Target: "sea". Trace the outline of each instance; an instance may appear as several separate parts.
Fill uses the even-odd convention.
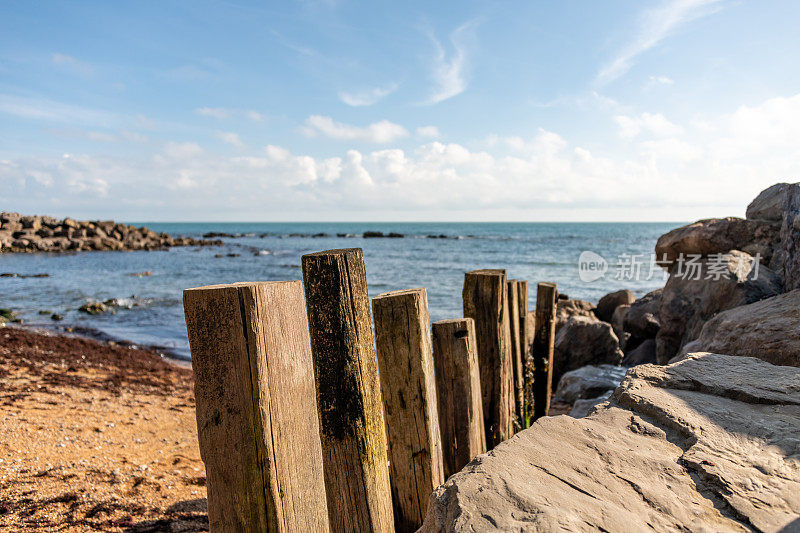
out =
[[[0,293],[0,308],[12,308],[26,325],[77,332],[109,340],[120,340],[156,349],[168,356],[190,361],[181,294],[186,288],[235,282],[302,279],[301,256],[326,249],[363,248],[370,297],[392,290],[426,287],[431,321],[462,316],[461,294],[465,271],[484,268],[506,268],[508,277],[530,281],[529,307],[534,308],[536,282],[556,282],[560,293],[594,302],[608,292],[627,288],[639,296],[664,285],[664,272],[651,262],[657,237],[683,223],[212,223],[131,223],[176,236],[200,237],[211,232],[230,234],[222,246],[173,248],[167,251],[87,252],[60,254],[0,254]],[[113,300],[112,312],[91,316],[78,310],[86,302]],[[599,258],[603,268],[594,267],[590,276],[579,268],[579,258]],[[396,233],[402,238],[363,238],[364,232]],[[53,312],[64,317],[56,323],[50,317]]]

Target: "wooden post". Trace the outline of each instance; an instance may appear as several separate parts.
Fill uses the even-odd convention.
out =
[[[555,328],[555,323],[557,292],[556,283],[539,283],[537,287],[536,316],[536,330],[533,347],[533,355],[535,364],[534,393],[534,420],[547,415],[549,408],[552,391],[552,374]]]
[[[509,311],[509,328],[511,341],[510,345],[512,362],[514,401],[514,427],[515,433],[523,428],[522,408],[523,410],[522,365],[523,363],[521,350],[520,327],[518,307],[518,284],[516,279],[509,279],[507,282],[507,307]]]
[[[439,419],[441,429],[445,479],[459,471],[477,455],[486,452],[485,434],[474,323],[470,317],[435,322],[432,326],[434,360],[435,364]]]
[[[533,355],[533,347],[536,329],[536,315],[535,311],[528,311],[526,317],[526,343],[527,357],[525,361],[524,376],[524,385],[525,405],[526,409],[525,420],[526,427],[530,427],[534,418],[534,410],[535,398],[534,391],[535,363]]]
[[[462,296],[465,317],[474,319],[479,364],[487,448],[492,448],[513,435],[514,401],[513,371],[511,354],[508,305],[507,307],[506,271],[486,269],[466,273]]]
[[[529,427],[529,420],[532,413],[532,402],[530,406],[526,400],[526,380],[525,378],[526,370],[529,365],[528,360],[530,356],[530,345],[528,341],[528,322],[527,318],[528,310],[528,281],[524,280],[517,280],[517,309],[518,313],[521,367],[519,374],[514,377],[519,379],[518,386],[521,391],[521,398],[522,406],[518,414],[518,418],[523,429]]]
[[[412,533],[421,527],[427,510],[429,495],[443,482],[442,449],[436,401],[435,373],[432,358],[427,294],[424,288],[388,292],[377,296],[372,301],[376,338],[376,345],[381,381],[381,390],[387,426],[390,472],[395,528],[400,533]]]
[[[184,307],[195,378],[196,412],[200,452],[206,467],[210,531],[291,532],[298,531],[328,532],[329,528],[314,390],[313,367],[302,287],[299,281],[208,286],[184,290]]]
[[[386,436],[377,365],[373,341],[365,268],[361,248],[320,252],[302,256],[302,263],[315,374],[327,498],[331,530],[338,532],[389,532],[394,531],[388,467]]]

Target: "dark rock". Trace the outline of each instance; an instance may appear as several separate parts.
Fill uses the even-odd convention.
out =
[[[612,329],[611,325],[593,318],[578,316],[574,316],[557,332],[554,345],[553,382],[557,383],[561,376],[567,372],[584,366],[604,364],[619,365],[622,359],[622,353],[619,347],[619,341]]]
[[[105,313],[109,310],[108,306],[101,302],[88,302],[80,307],[79,311],[92,315],[97,315]]]
[[[660,328],[660,323],[658,319],[658,309],[663,289],[659,289],[649,293],[632,303],[624,319],[623,329],[628,332],[643,339],[651,338],[655,338]]]
[[[764,190],[747,206],[746,213],[746,218],[752,220],[764,220],[781,223],[783,220],[783,210],[786,194],[791,185],[787,183],[778,183]]]
[[[363,233],[363,238],[380,238],[384,237],[384,236],[383,232],[377,231],[367,231]]]
[[[607,322],[611,321],[614,311],[618,306],[632,304],[636,299],[634,294],[628,290],[620,290],[607,294],[600,299],[594,312],[599,319]]]
[[[594,398],[617,387],[627,372],[627,368],[611,365],[603,364],[597,366],[589,365],[564,373],[559,380],[554,400],[566,403],[573,404],[576,400]]]
[[[589,415],[596,406],[604,402],[608,401],[612,393],[611,389],[605,393],[595,398],[589,399],[580,399],[575,402],[568,415],[575,418],[583,418]]]
[[[559,331],[570,318],[576,316],[580,316],[592,318],[596,318],[594,311],[595,307],[593,304],[587,301],[576,299],[557,299],[556,322],[556,331]]]
[[[626,351],[621,364],[628,367],[643,364],[653,364],[657,362],[656,349],[656,343],[655,339],[645,339],[635,348],[629,351]]]

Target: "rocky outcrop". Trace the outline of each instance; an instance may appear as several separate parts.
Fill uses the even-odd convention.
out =
[[[617,387],[628,369],[618,366],[604,364],[599,366],[590,365],[567,372],[560,377],[554,399],[556,401],[573,404],[578,400],[594,398]]]
[[[556,322],[556,331],[559,331],[564,324],[571,318],[575,316],[580,316],[584,317],[595,318],[594,310],[595,306],[591,303],[587,301],[576,299],[560,299],[557,301]]]
[[[0,252],[55,252],[97,250],[150,250],[163,249],[175,246],[195,246],[220,245],[221,241],[202,240],[185,237],[176,238],[164,233],[157,233],[145,227],[137,227],[109,221],[78,221],[68,218],[61,220],[45,216],[23,216],[18,213],[2,212],[0,216]]]
[[[781,290],[780,277],[766,267],[757,263],[748,254],[738,251],[733,251],[723,256],[721,261],[702,260],[693,271],[673,272],[663,290],[659,307],[659,319],[661,326],[656,338],[658,362],[664,364],[677,354],[684,344],[698,337],[704,323],[717,313],[735,307],[752,303],[779,294]]]
[[[785,183],[777,183],[764,190],[747,206],[746,213],[746,218],[752,220],[764,220],[773,222],[782,223],[783,219],[783,209],[786,193],[792,185]]]
[[[567,372],[588,365],[608,364],[619,365],[622,358],[622,353],[619,347],[619,341],[610,324],[592,318],[580,316],[574,316],[557,332],[554,344],[553,382],[558,383],[562,375]]]
[[[731,355],[756,357],[776,365],[788,365],[800,367],[800,288],[793,291],[750,304],[723,311],[705,323],[698,339],[686,345],[694,351],[725,353]]]
[[[667,367],[644,365],[631,369],[608,403],[599,405],[587,418],[577,419],[566,416],[546,417],[486,454],[477,457],[432,494],[422,532],[555,531],[707,531],[722,532],[769,531],[797,531],[800,521],[800,369],[775,366],[754,358],[704,354]]]
[[[673,230],[659,237],[655,248],[656,258],[659,263],[667,268],[671,267],[682,254],[684,258],[693,255],[705,256],[728,252],[732,250],[741,250],[753,255],[759,254],[763,264],[769,264],[774,251],[780,240],[780,223],[767,220],[751,220],[734,217],[717,219],[705,219]]]
[[[595,313],[598,318],[606,322],[611,322],[614,311],[621,305],[628,305],[633,303],[636,299],[634,294],[628,290],[620,290],[604,295],[599,301],[595,310]]]

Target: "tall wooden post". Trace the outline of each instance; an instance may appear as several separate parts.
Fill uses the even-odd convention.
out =
[[[474,319],[479,363],[485,431],[488,449],[513,436],[514,405],[515,406],[508,307],[507,302],[506,271],[498,269],[475,270],[466,274],[462,295],[463,299],[464,317]]]
[[[184,290],[184,307],[195,378],[196,412],[200,452],[206,467],[209,525],[212,531],[291,532],[298,531],[329,532],[322,459],[314,393],[313,367],[302,287],[299,281],[207,286]]]
[[[526,413],[525,414],[525,426],[529,428],[534,418],[534,412],[535,396],[534,392],[535,370],[535,363],[533,355],[533,348],[536,330],[536,311],[528,311],[526,317],[526,345],[527,355],[524,365],[524,389]]]
[[[329,251],[303,255],[302,262],[312,349],[315,372],[326,490],[331,530],[339,532],[389,532],[394,531],[389,477],[386,436],[377,365],[373,341],[365,268],[361,248]]]
[[[477,455],[486,452],[485,434],[474,323],[471,317],[434,322],[432,326],[434,360],[435,364],[439,419],[441,429],[445,479],[459,471]]]
[[[387,425],[391,488],[394,507],[394,521],[397,532],[412,533],[421,527],[427,510],[429,496],[443,481],[442,448],[437,409],[435,375],[431,348],[430,329],[427,295],[424,288],[387,292],[372,299],[377,352],[381,381],[381,390]]]
[[[511,350],[513,381],[514,387],[514,428],[516,432],[523,428],[522,416],[523,402],[522,375],[522,361],[518,304],[518,287],[517,280],[510,278],[507,282],[507,307],[509,311],[509,327],[511,342],[510,344]]]
[[[521,404],[517,417],[523,429],[529,426],[528,422],[532,413],[532,402],[530,406],[526,400],[525,386],[525,376],[528,365],[529,353],[530,346],[528,342],[528,323],[527,319],[528,307],[528,281],[524,280],[517,280],[517,308],[519,328],[519,346],[521,363],[519,373],[515,373],[516,385],[519,392]]]
[[[557,288],[555,283],[539,283],[537,287],[536,316],[536,332],[533,347],[533,355],[535,364],[534,393],[534,420],[547,415],[552,394],[552,372],[554,347]]]

